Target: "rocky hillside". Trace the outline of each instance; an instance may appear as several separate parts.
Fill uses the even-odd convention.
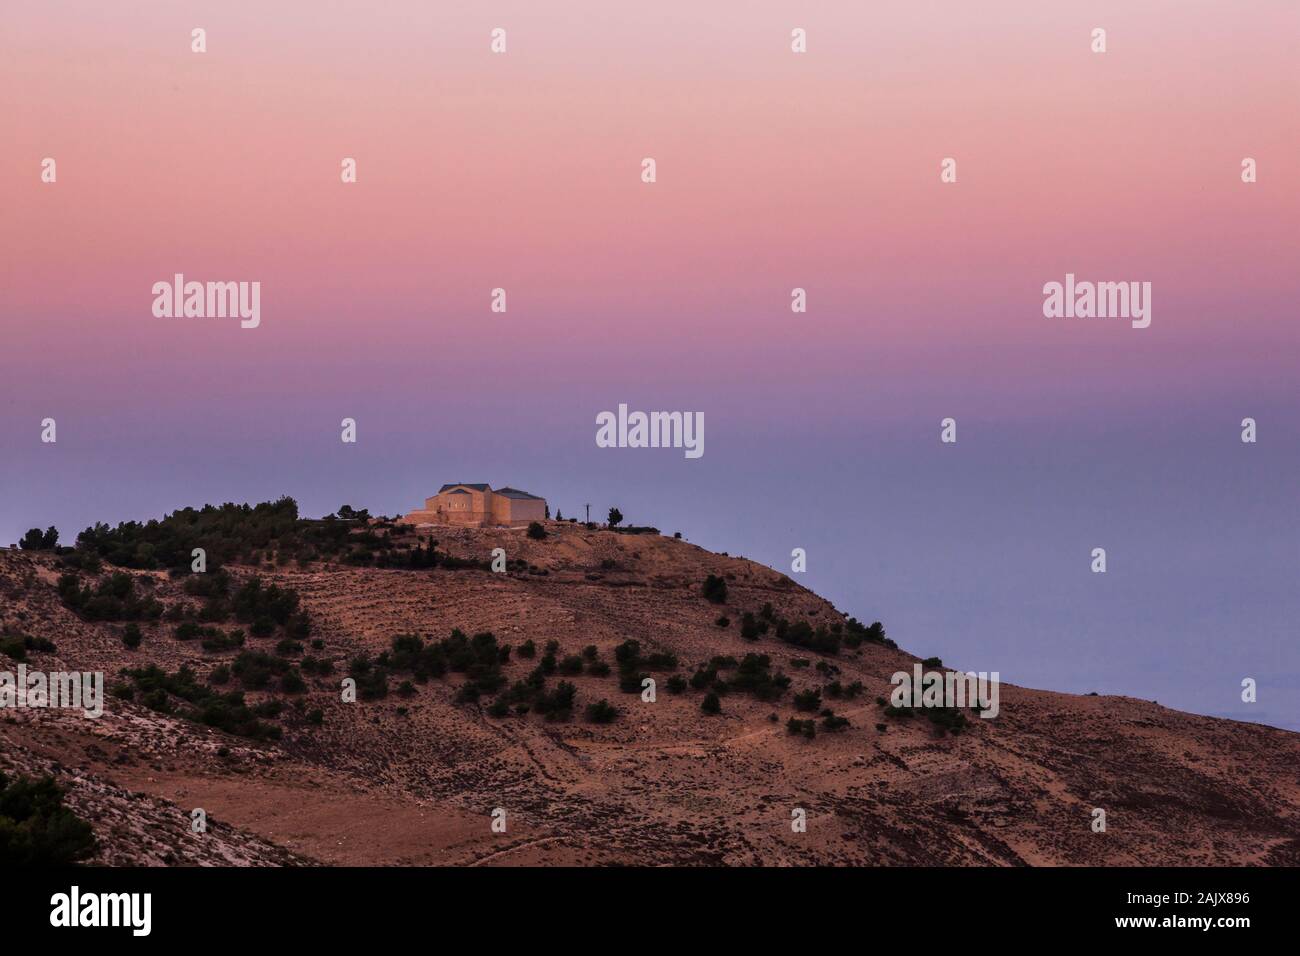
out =
[[[776,571],[667,537],[548,522],[542,539],[518,530],[438,529],[436,545],[406,528],[356,522],[337,549],[285,552],[272,540],[204,575],[177,575],[37,551],[0,550],[0,669],[103,671],[112,692],[99,719],[51,709],[0,710],[0,772],[52,776],[67,790],[66,804],[95,828],[98,863],[291,864],[1275,864],[1300,864],[1300,735],[1262,726],[1188,715],[1140,699],[1062,694],[1003,685],[996,719],[951,712],[940,719],[883,708],[891,674],[919,660]],[[488,570],[494,548],[505,549],[508,571]],[[207,815],[207,833],[190,831],[195,808]],[[1106,832],[1093,832],[1094,807],[1106,810]],[[654,680],[654,702],[641,698],[645,677]],[[357,700],[344,700],[344,680],[356,681]],[[806,814],[806,831],[792,830],[792,813]]]

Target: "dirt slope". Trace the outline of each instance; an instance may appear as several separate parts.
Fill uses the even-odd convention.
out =
[[[1256,725],[1188,715],[1139,700],[1002,687],[1000,716],[940,737],[929,721],[886,719],[875,699],[890,693],[889,676],[917,660],[903,651],[872,643],[828,657],[779,642],[770,632],[755,642],[740,638],[739,617],[770,602],[778,616],[817,624],[844,620],[830,604],[768,568],[668,538],[553,524],[542,542],[512,530],[438,529],[439,550],[482,561],[498,546],[533,570],[381,570],[323,565],[231,569],[299,590],[328,656],[342,665],[332,676],[309,677],[302,709],[321,708],[324,722],[314,727],[289,708],[280,742],[252,742],[113,698],[98,721],[58,710],[0,710],[0,769],[39,773],[51,767],[98,834],[101,862],[266,865],[302,862],[380,864],[1292,864],[1300,863],[1300,735]],[[562,657],[593,643],[607,662],[624,639],[677,656],[683,677],[715,655],[767,654],[794,686],[775,704],[728,693],[716,717],[701,712],[702,691],[668,694],[661,672],[654,704],[619,691],[617,676],[572,676],[578,699],[573,721],[549,724],[536,715],[491,717],[483,704],[455,704],[459,674],[417,685],[413,696],[344,703],[338,690],[348,659],[361,650],[378,655],[403,631],[440,639],[454,629],[492,632],[505,643],[560,641]],[[172,624],[147,625],[138,651],[123,647],[120,625],[83,622],[59,600],[55,557],[0,550],[0,625],[55,642],[54,653],[27,652],[31,668],[105,671],[111,684],[120,668],[154,662],[170,671],[189,661],[202,677],[236,652],[205,653],[196,641],[177,641]],[[787,734],[793,693],[833,679],[866,687],[856,699],[827,701],[852,726],[808,740]],[[604,726],[583,721],[583,708],[602,697],[619,706],[619,720]],[[728,579],[726,606],[706,602],[700,586],[709,573]],[[151,590],[166,605],[187,600],[178,583],[158,573]],[[198,807],[215,823],[206,835],[191,834],[188,814]],[[537,663],[514,655],[505,669],[510,681],[522,679]],[[1107,832],[1091,831],[1095,807],[1107,810]],[[793,809],[807,811],[807,832],[790,829]],[[506,810],[506,833],[490,829],[495,808]],[[252,638],[248,647],[272,652],[276,640]],[[839,672],[817,673],[819,660]]]

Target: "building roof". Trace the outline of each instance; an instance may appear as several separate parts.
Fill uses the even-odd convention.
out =
[[[518,489],[507,487],[495,491],[494,493],[508,498],[528,500],[543,500],[540,496],[536,496]]]
[[[521,500],[545,500],[540,497],[512,487],[504,487],[495,491],[486,483],[452,483],[443,485],[439,490],[439,494],[447,493],[456,494],[469,494],[464,489],[470,489],[482,492],[490,492],[507,498]]]

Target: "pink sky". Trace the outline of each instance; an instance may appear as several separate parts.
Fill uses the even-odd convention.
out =
[[[1052,328],[1036,315],[1042,283],[1065,274],[1155,281],[1157,318],[1149,335],[1207,355],[1219,350],[1225,326],[1251,325],[1240,347],[1266,358],[1292,331],[1300,193],[1293,174],[1300,144],[1295,78],[1300,14],[1287,3],[1000,3],[996,15],[963,3],[895,4],[661,3],[611,12],[607,3],[565,3],[562,17],[535,4],[493,4],[481,11],[425,3],[248,5],[139,3],[128,12],[52,2],[11,11],[0,105],[13,126],[3,153],[7,311],[25,318],[8,332],[20,354],[52,344],[75,366],[96,361],[105,339],[165,348],[191,333],[149,316],[151,282],[173,275],[262,280],[268,320],[256,340],[204,330],[204,349],[271,349],[279,360],[324,341],[379,351],[442,340],[469,316],[487,318],[488,289],[504,285],[512,298],[508,329],[554,343],[637,346],[649,331],[717,353],[743,338],[784,351],[792,324],[833,369],[846,349],[958,343],[1048,344],[1127,335],[1118,328]],[[795,284],[810,289],[810,315],[791,317],[787,296]],[[1260,161],[1260,182],[1245,187],[1237,175],[1243,155]],[[57,186],[39,183],[39,161],[48,154],[60,164]],[[508,55],[487,51],[491,26],[509,30]],[[337,181],[342,156],[358,158],[359,184]],[[789,53],[789,29],[809,30],[809,54]],[[959,183],[938,183],[941,157],[958,159]],[[209,53],[189,53],[188,30],[207,28]],[[659,183],[638,182],[641,157],[657,158]],[[1107,28],[1110,52],[1090,53],[1089,30]]]
[[[1300,296],[1300,6],[1288,0],[841,2],[349,2],[41,3],[9,4],[0,21],[0,485],[0,544],[52,523],[70,540],[91,521],[156,517],[175,507],[296,495],[309,515],[349,502],[383,513],[404,512],[448,479],[513,484],[545,495],[569,514],[584,501],[780,567],[794,544],[810,548],[808,585],[865,620],[882,619],[905,647],[1037,686],[1140,694],[1194,709],[1233,712],[1240,667],[1270,678],[1267,720],[1297,727],[1295,473],[1300,464],[1296,303]],[[698,461],[594,448],[594,414],[619,404],[706,413],[707,453]],[[1153,283],[1153,325],[1044,319],[1041,288],[1066,276]],[[154,318],[151,286],[181,271],[190,279],[262,282],[261,328],[224,320]],[[1078,561],[1100,539],[1112,546],[1116,570],[1103,591]],[[791,487],[845,507],[787,513]],[[961,419],[961,451],[938,446],[938,420]],[[1243,415],[1259,416],[1261,444],[1243,447],[1236,434]],[[343,415],[361,422],[356,447],[337,440]],[[38,443],[43,417],[58,418],[58,445]],[[509,53],[489,53],[489,30],[507,29]],[[339,182],[341,158],[358,159],[359,183]],[[489,293],[506,287],[509,313],[489,313]],[[790,53],[791,28],[808,30],[808,54]],[[939,183],[939,162],[957,159],[958,183]],[[1108,30],[1108,53],[1089,52],[1092,28]],[[658,183],[640,183],[640,160],[657,159]],[[788,308],[794,286],[808,290],[808,314]],[[189,52],[194,26],[207,29],[208,53]],[[45,156],[58,160],[58,183],[39,182]],[[1240,161],[1258,160],[1259,182],[1241,183]]]

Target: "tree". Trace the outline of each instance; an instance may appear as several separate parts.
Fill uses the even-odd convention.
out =
[[[557,508],[556,515],[556,521],[563,521],[562,511]]]
[[[51,525],[43,534],[38,528],[31,528],[20,541],[20,548],[24,550],[54,550],[57,545],[59,535],[57,529]]]
[[[727,597],[727,586],[724,578],[710,574],[706,578],[702,589],[704,597],[709,601],[716,604],[725,604]]]
[[[615,507],[609,508],[608,517],[608,521],[609,527],[614,528],[618,526],[623,520],[623,515],[619,509]]]
[[[586,710],[586,717],[589,722],[604,724],[613,722],[617,718],[618,710],[606,700],[602,699],[598,703],[589,704]]]
[[[7,866],[57,866],[70,864],[89,856],[95,851],[95,840],[91,826],[62,805],[63,793],[50,776],[39,779],[19,778],[11,782],[0,773],[0,864]]]

